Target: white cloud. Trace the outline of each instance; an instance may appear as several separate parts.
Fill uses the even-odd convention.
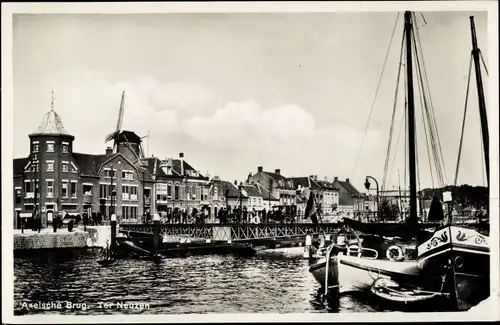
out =
[[[336,175],[350,177],[363,134],[359,131],[344,125],[329,125],[319,128],[314,118],[306,109],[294,104],[288,104],[276,107],[265,107],[257,101],[231,102],[214,111],[209,117],[191,116],[197,112],[196,106],[206,106],[211,96],[199,85],[182,82],[161,82],[151,77],[147,77],[117,82],[108,80],[103,74],[84,69],[77,69],[46,82],[56,90],[56,110],[60,115],[67,130],[76,136],[76,151],[93,153],[104,152],[104,136],[115,129],[119,110],[121,91],[125,89],[125,109],[123,128],[134,131],[142,137],[150,130],[153,137],[151,153],[160,156],[175,156],[174,150],[191,150],[191,156],[198,155],[192,163],[202,169],[217,171],[221,177],[240,178],[259,165],[282,169],[283,173],[290,176],[314,174],[332,176]],[[380,132],[367,133],[362,159],[369,162],[383,147]],[[216,157],[207,156],[214,152],[218,153]],[[220,157],[226,160],[221,166]],[[375,166],[377,171],[383,166]]]
[[[109,81],[104,74],[82,68],[69,71],[54,78],[46,80],[45,92],[49,94],[51,90],[55,90],[55,110],[61,116],[65,128],[76,137],[78,151],[95,152],[102,152],[104,136],[115,130],[117,122],[121,96],[121,92],[125,90],[125,107],[122,128],[134,131],[142,136],[149,130],[159,135],[177,133],[182,125],[177,112],[187,107],[204,104],[210,97],[208,91],[198,85],[185,82],[162,82],[150,77],[144,77],[133,80],[117,81]]]
[[[255,165],[265,161],[273,161],[274,166],[286,166],[287,171],[299,175],[308,175],[312,173],[318,173],[332,176],[332,172],[344,175],[350,175],[361,144],[363,133],[344,125],[331,125],[317,130],[313,116],[298,105],[285,105],[278,107],[265,109],[257,102],[245,102],[237,103],[233,102],[228,104],[216,111],[214,115],[208,118],[196,117],[187,120],[184,125],[184,132],[204,145],[221,149],[226,155],[246,157]],[[363,155],[371,155],[381,150],[381,133],[369,131],[366,136]]]

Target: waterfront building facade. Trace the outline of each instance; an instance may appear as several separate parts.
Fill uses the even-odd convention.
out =
[[[264,171],[262,166],[259,166],[256,173],[253,175],[249,175],[248,180],[250,182],[258,183],[265,188],[271,193],[273,197],[278,198],[280,206],[296,206],[296,195],[294,186],[292,181],[283,176],[280,169],[275,169],[275,173],[271,172]]]
[[[75,215],[86,213],[99,212],[105,220],[114,212],[120,219],[137,219],[150,209],[153,181],[147,171],[130,159],[130,148],[118,140],[116,153],[110,147],[102,154],[84,154],[74,152],[74,136],[65,130],[61,119],[53,108],[44,116],[40,125],[36,131],[29,135],[30,143],[30,154],[26,157],[13,160],[14,184],[14,227],[21,228],[21,218],[30,218],[36,215],[41,217],[43,228],[51,224],[56,213]],[[133,140],[132,131],[128,136]]]
[[[155,182],[155,211],[163,217],[179,213],[195,214],[198,212],[203,213],[204,210],[210,210],[209,192],[209,179],[184,160],[184,153],[179,153],[179,158],[167,158],[162,160],[156,157],[150,157],[142,159],[142,161],[152,176]]]
[[[339,201],[337,211],[337,213],[343,216],[349,217],[353,217],[355,216],[364,210],[364,195],[355,188],[352,184],[348,178],[344,181],[339,181],[338,177],[334,177],[333,186],[339,190]]]
[[[321,186],[323,193],[321,203],[322,212],[324,216],[332,216],[337,211],[339,204],[339,189],[336,188],[333,183],[326,180],[318,180],[316,176],[314,181]]]

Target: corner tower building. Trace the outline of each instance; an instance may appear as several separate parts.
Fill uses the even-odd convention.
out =
[[[140,219],[144,212],[150,211],[154,181],[147,169],[140,166],[133,153],[121,148],[120,152],[114,153],[110,147],[103,154],[86,154],[74,152],[73,143],[75,139],[64,127],[61,119],[52,106],[50,111],[45,114],[38,128],[29,135],[30,143],[30,151],[27,158],[18,158],[13,160],[14,184],[14,228],[21,228],[21,218],[31,218],[37,214],[41,215],[42,227],[46,227],[51,224],[55,213],[75,215],[84,213],[102,213],[104,222],[114,212],[121,219]]]

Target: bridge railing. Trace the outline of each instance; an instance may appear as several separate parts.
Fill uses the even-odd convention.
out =
[[[181,237],[186,237],[203,239],[224,240],[249,240],[263,238],[272,238],[302,236],[326,233],[333,233],[339,229],[339,224],[321,224],[303,223],[299,224],[206,224],[202,225],[184,224],[160,224],[160,236]],[[120,232],[128,234],[152,234],[154,229],[153,224],[120,224],[119,227]]]

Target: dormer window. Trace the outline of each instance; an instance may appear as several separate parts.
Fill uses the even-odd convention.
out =
[[[283,180],[279,180],[278,183],[280,187],[284,187],[284,181]]]
[[[33,143],[33,148],[32,152],[35,153],[39,151],[39,144],[38,142],[34,143],[36,142]]]
[[[54,152],[54,142],[47,142],[47,150],[45,151],[50,152]]]
[[[67,143],[63,143],[62,146],[62,153],[68,153],[68,147],[69,147]]]

